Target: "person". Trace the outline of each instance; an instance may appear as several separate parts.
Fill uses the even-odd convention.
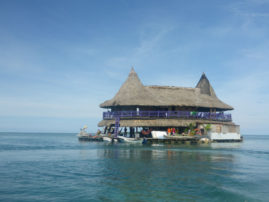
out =
[[[125,126],[124,131],[124,135],[126,138],[127,134],[127,128]]]
[[[129,129],[130,133],[129,131],[129,137],[131,138],[132,137],[133,129],[131,126]]]
[[[104,134],[108,133],[107,132],[108,127],[106,126],[105,125]]]
[[[101,134],[100,128],[99,130],[98,128],[96,135],[97,136]]]
[[[167,130],[168,135],[171,135],[171,129],[169,127]]]
[[[175,135],[175,128],[172,128],[172,134]]]
[[[201,130],[201,135],[204,135],[205,133],[204,128],[199,129]]]
[[[130,137],[133,138],[134,136],[134,128],[132,127],[130,127]]]

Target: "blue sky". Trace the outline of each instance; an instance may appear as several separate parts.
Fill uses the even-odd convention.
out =
[[[269,90],[269,0],[197,1],[142,1],[120,0],[116,1],[100,0],[82,1],[36,0],[30,1],[0,0],[0,131],[6,131],[77,132],[83,125],[88,124],[90,132],[97,130],[97,123],[102,119],[102,110],[99,106],[104,100],[112,98],[126,78],[133,65],[140,78],[145,85],[168,85],[194,87],[204,71],[220,99],[234,107],[233,116],[234,122],[241,125],[241,133],[246,134],[268,134]]]

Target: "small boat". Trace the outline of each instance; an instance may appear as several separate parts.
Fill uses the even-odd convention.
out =
[[[107,136],[103,136],[103,141],[108,142],[112,142],[112,138]]]
[[[87,130],[87,126],[84,126],[84,127],[80,129],[80,133],[77,134],[78,138],[88,138],[92,135],[89,133],[87,133],[86,128]]]
[[[122,142],[127,143],[141,143],[142,145],[143,139],[141,138],[130,138],[122,136],[118,136],[117,138]]]
[[[210,139],[205,137],[201,138],[200,138],[199,142],[202,143],[206,143],[207,145],[210,141]]]
[[[118,140],[114,138],[108,136],[104,136],[102,137],[104,142],[118,142]]]

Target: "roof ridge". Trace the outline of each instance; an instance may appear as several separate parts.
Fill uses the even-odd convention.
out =
[[[173,88],[177,89],[175,88],[188,89],[196,89],[192,87],[188,87],[174,86],[167,86],[153,85],[145,85],[145,87],[158,88]]]

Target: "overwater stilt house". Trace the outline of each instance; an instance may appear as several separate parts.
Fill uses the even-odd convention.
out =
[[[205,74],[202,75],[195,88],[178,87],[170,86],[147,86],[143,85],[133,68],[132,68],[127,79],[113,98],[102,103],[99,107],[107,109],[107,111],[103,113],[103,120],[97,125],[100,127],[106,127],[106,130],[113,128],[115,134],[117,134],[120,127],[126,127],[130,128],[130,131],[138,128],[149,129],[152,131],[167,131],[168,128],[175,128],[178,133],[181,134],[191,126],[203,129],[206,125],[210,124],[210,139],[240,139],[240,135],[239,126],[233,123],[231,114],[226,112],[234,108],[218,99],[210,83]]]

